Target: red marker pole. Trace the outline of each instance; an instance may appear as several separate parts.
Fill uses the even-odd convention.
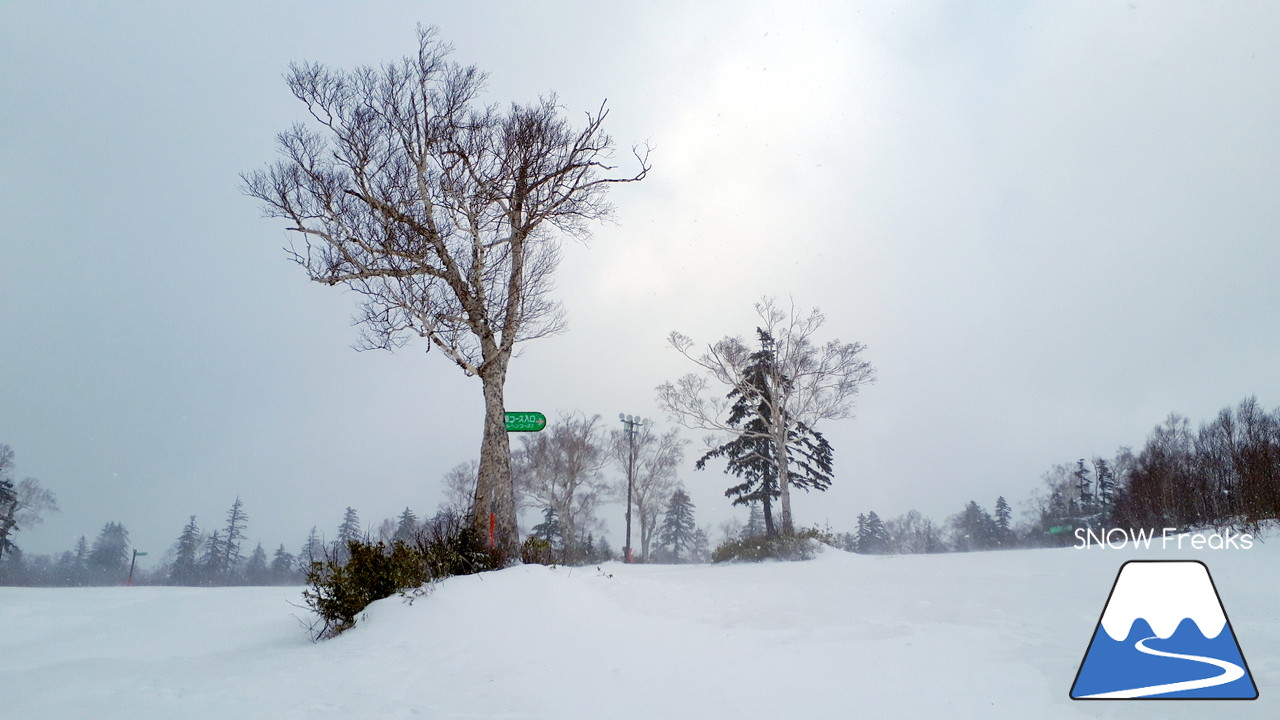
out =
[[[495,545],[495,530],[496,518],[495,513],[491,512],[489,519],[489,548],[492,549]]]

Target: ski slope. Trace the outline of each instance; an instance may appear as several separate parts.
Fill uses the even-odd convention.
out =
[[[298,718],[635,718],[1037,718],[1280,718],[1280,540],[1247,551],[1035,550],[933,556],[869,557],[828,550],[811,562],[713,566],[521,567],[446,581],[412,605],[396,597],[372,605],[357,628],[331,641],[312,644],[296,619],[300,588],[182,588],[0,589],[0,718],[240,720]],[[1196,558],[1208,564],[1262,697],[1248,702],[1073,702],[1067,695],[1117,572],[1125,559]]]

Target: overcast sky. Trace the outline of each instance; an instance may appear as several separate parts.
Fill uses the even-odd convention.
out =
[[[356,297],[312,282],[284,256],[287,232],[240,192],[238,174],[274,159],[274,135],[305,114],[281,80],[290,61],[315,60],[343,67],[384,62],[415,51],[415,23],[436,24],[459,60],[490,72],[489,102],[529,101],[554,90],[574,118],[608,100],[608,129],[622,147],[651,142],[653,174],[640,184],[615,187],[616,222],[597,226],[589,244],[567,243],[557,282],[570,330],[526,345],[507,382],[508,409],[599,413],[613,426],[620,411],[666,422],[653,388],[694,368],[664,343],[672,329],[704,342],[754,331],[753,301],[769,293],[828,314],[822,337],[864,342],[880,380],[860,394],[856,418],[821,427],[836,450],[836,481],[828,493],[796,499],[797,522],[851,530],[860,511],[892,516],[916,508],[940,521],[974,498],[988,508],[1003,494],[1018,508],[1052,465],[1139,444],[1170,410],[1199,422],[1248,395],[1280,405],[1280,201],[1280,6],[1273,2],[737,3],[648,2],[606,9],[597,2],[515,3],[100,3],[4,2],[0,12],[0,439],[15,450],[18,477],[34,476],[57,494],[63,511],[16,538],[26,552],[58,553],[116,520],[158,561],[193,514],[211,530],[238,494],[250,516],[249,539],[296,552],[313,524],[331,537],[348,504],[370,525],[409,506],[426,515],[442,500],[442,473],[478,455],[482,413],[479,383],[421,344],[393,353],[354,352]],[[725,475],[693,471],[696,443],[683,474],[704,525],[730,517]],[[611,505],[611,544],[620,546],[622,506]]]

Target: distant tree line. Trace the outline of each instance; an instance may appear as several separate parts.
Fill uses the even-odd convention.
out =
[[[1032,495],[1024,522],[1015,524],[1010,503],[1001,495],[988,510],[973,499],[940,524],[915,510],[888,520],[871,511],[850,519],[851,531],[809,530],[814,535],[844,549],[867,554],[913,554],[1072,545],[1076,528],[1164,528],[1231,527],[1249,530],[1280,519],[1280,410],[1266,412],[1253,397],[1227,408],[1193,432],[1187,418],[1173,413],[1155,428],[1139,452],[1123,446],[1110,457],[1095,456],[1053,466]],[[546,432],[524,435],[512,461],[521,506],[538,514],[521,551],[526,562],[590,565],[619,557],[604,535],[599,509],[605,501],[626,501],[625,466],[634,453],[633,501],[639,544],[636,562],[706,562],[713,556],[709,527],[697,526],[693,504],[678,478],[684,443],[676,431],[660,432],[646,424],[633,440],[620,431],[606,432],[597,416],[563,414]],[[134,573],[135,583],[183,585],[300,584],[313,563],[344,559],[350,543],[407,543],[451,517],[472,518],[477,462],[457,465],[443,477],[446,500],[434,516],[422,520],[410,509],[366,529],[354,508],[346,507],[334,538],[327,542],[314,526],[295,553],[282,544],[269,554],[259,542],[248,550],[248,514],[238,496],[221,523],[210,530],[190,516],[160,566]],[[91,543],[85,535],[61,555],[25,556],[14,541],[18,532],[57,508],[56,498],[33,479],[13,480],[13,450],[0,444],[0,584],[70,586],[124,583],[132,556],[128,530],[119,522],[107,522]],[[768,450],[751,451],[745,435],[709,451],[734,459],[726,470],[744,481],[725,492],[734,503],[748,506],[747,524],[732,520],[720,526],[719,547],[771,535],[767,502],[778,495],[771,462],[756,463]],[[825,461],[793,467],[791,484],[823,489],[830,480]],[[799,433],[795,442],[807,445],[819,461],[827,458],[820,435]],[[751,408],[734,395],[743,418],[734,422],[750,422]],[[604,476],[610,466],[616,471],[612,481]]]
[[[1153,429],[1143,448],[1137,452],[1122,446],[1111,459],[1078,460],[1074,467],[1060,464],[1046,474],[1044,491],[1035,499],[1038,519],[1035,530],[1043,544],[1066,544],[1074,541],[1067,530],[1083,527],[1118,527],[1126,529],[1228,527],[1251,531],[1280,518],[1280,408],[1267,413],[1253,396],[1225,409],[1193,431],[1187,418],[1174,412]]]
[[[1110,457],[1096,456],[1056,465],[1043,475],[1041,489],[1030,497],[1030,520],[1015,526],[1009,505],[1002,496],[996,502],[993,515],[972,501],[940,528],[914,511],[894,520],[881,522],[874,512],[858,517],[857,532],[834,535],[841,547],[855,552],[884,553],[947,552],[1023,547],[1049,547],[1075,545],[1074,530],[1082,528],[1132,530],[1174,528],[1182,531],[1210,527],[1256,532],[1261,526],[1280,520],[1280,408],[1267,413],[1253,396],[1225,409],[1193,431],[1187,418],[1174,412],[1155,427],[1139,452],[1123,446]]]
[[[917,554],[1006,549],[1021,546],[1024,539],[1013,525],[1011,506],[1001,495],[994,504],[994,514],[989,512],[975,501],[969,501],[960,512],[949,518],[947,522],[938,524],[918,511],[912,510],[896,518],[882,520],[874,510],[856,517],[856,531],[832,534],[833,544],[847,551],[868,554]]]

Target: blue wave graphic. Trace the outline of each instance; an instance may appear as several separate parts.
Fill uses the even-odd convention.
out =
[[[1112,640],[1099,623],[1071,692],[1073,698],[1210,678],[1222,675],[1223,670],[1210,664],[1185,659],[1156,656],[1138,650],[1140,642],[1151,650],[1219,659],[1245,668],[1244,676],[1229,683],[1208,687],[1144,696],[1163,699],[1186,698],[1244,699],[1257,697],[1257,692],[1229,625],[1215,638],[1206,638],[1190,618],[1183,619],[1168,639],[1157,638],[1146,620],[1140,617],[1133,624],[1127,637],[1120,641]]]

